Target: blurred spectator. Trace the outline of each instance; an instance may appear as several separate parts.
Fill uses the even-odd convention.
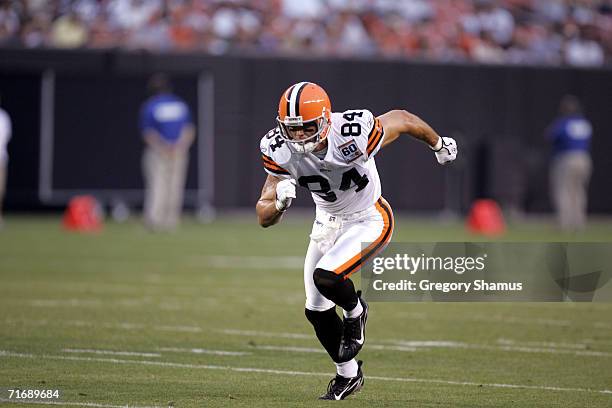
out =
[[[20,26],[20,22],[19,17],[17,11],[12,7],[11,2],[2,2],[0,5],[0,44],[9,43],[15,37],[18,32]]]
[[[130,31],[126,40],[127,46],[131,48],[151,50],[167,51],[171,46],[171,41],[168,21],[162,11],[157,11],[151,15],[145,25],[139,29]]]
[[[171,230],[177,226],[182,208],[185,182],[188,163],[188,151],[195,138],[195,130],[187,104],[180,98],[172,93],[171,85],[164,74],[155,74],[149,80],[148,85],[149,99],[142,105],[140,117],[140,127],[145,146],[143,158],[143,168],[146,187],[144,207],[145,224],[153,230]]]
[[[601,66],[604,62],[604,51],[597,41],[591,38],[594,34],[587,34],[589,30],[572,27],[566,31],[569,31],[567,40],[564,51],[566,61],[569,65],[582,66]]]
[[[6,147],[11,137],[12,129],[10,117],[6,111],[2,109],[0,104],[0,229],[3,223],[2,210],[2,205],[4,197],[6,182],[6,176],[8,160],[8,156]]]
[[[108,17],[111,25],[122,29],[131,30],[137,30],[146,25],[154,14],[162,12],[162,4],[160,0],[111,0],[108,4]]]
[[[592,166],[590,154],[590,147],[592,132],[592,126],[588,119],[583,115],[580,102],[575,96],[567,95],[562,98],[559,108],[559,116],[547,129],[547,136],[552,144],[553,154],[550,174],[553,203],[557,214],[560,227],[565,230],[574,231],[584,228],[586,223],[587,205],[587,192]]]
[[[212,54],[245,53],[285,55],[354,56],[369,56],[446,61],[471,61],[488,64],[563,64],[592,67],[612,64],[612,0],[363,0],[40,0],[0,1],[0,46],[51,47],[136,48],[157,51],[199,51]]]
[[[21,31],[20,38],[23,45],[29,48],[35,48],[44,46],[48,39],[51,21],[44,13],[39,13],[33,15],[23,26]]]
[[[70,11],[69,13],[60,17],[54,21],[51,27],[50,38],[50,44],[59,48],[75,48],[83,46],[86,44],[88,37],[88,30],[77,13],[74,11]]]

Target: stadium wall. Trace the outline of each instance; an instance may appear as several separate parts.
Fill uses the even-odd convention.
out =
[[[163,55],[140,52],[80,50],[18,50],[0,49],[0,93],[3,105],[13,119],[14,137],[9,145],[10,165],[5,207],[10,210],[44,208],[38,194],[41,121],[41,77],[51,72],[55,78],[53,128],[54,139],[53,186],[62,189],[90,189],[139,190],[143,187],[140,169],[141,144],[138,132],[138,112],[145,95],[145,81],[150,72],[165,71],[173,76],[176,91],[197,111],[198,97],[196,90],[201,73],[210,74],[214,82],[214,205],[221,208],[253,207],[265,176],[260,163],[258,147],[259,138],[273,126],[279,94],[291,83],[308,79],[327,88],[335,111],[367,107],[377,115],[393,108],[405,108],[423,117],[442,134],[453,136],[459,141],[461,159],[451,167],[439,167],[429,151],[408,138],[381,152],[377,160],[383,183],[383,192],[397,211],[465,211],[475,197],[493,197],[505,206],[529,212],[550,212],[547,181],[549,154],[543,131],[556,114],[558,101],[566,92],[580,96],[595,130],[593,145],[594,172],[590,188],[590,212],[612,214],[612,199],[608,178],[612,171],[612,124],[611,114],[612,70],[432,64],[383,60],[324,60],[300,58],[224,57],[181,54]],[[187,187],[196,187],[198,174],[193,148]],[[296,205],[309,205],[304,193]]]

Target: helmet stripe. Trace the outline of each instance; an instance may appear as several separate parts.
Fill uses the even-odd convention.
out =
[[[288,115],[292,117],[299,116],[299,97],[303,89],[308,82],[300,82],[294,86],[291,90],[290,94],[289,103],[290,110],[288,111]]]
[[[290,111],[290,96],[292,91],[295,87],[297,85],[293,85],[286,91],[285,96],[286,102],[287,100],[286,107],[286,111],[285,116],[291,116]]]
[[[295,104],[295,116],[300,116],[300,108],[299,110],[300,104],[300,97],[302,92],[305,88],[306,86],[304,85],[299,88],[297,92]]]

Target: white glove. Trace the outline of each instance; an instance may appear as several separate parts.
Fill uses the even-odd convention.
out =
[[[438,163],[443,165],[456,159],[457,153],[457,145],[456,141],[452,138],[448,137],[440,137],[435,147],[430,147],[435,153]]]
[[[296,197],[296,180],[291,178],[289,179],[285,179],[279,182],[276,187],[276,197],[275,206],[278,211],[283,212],[291,205],[292,199]]]

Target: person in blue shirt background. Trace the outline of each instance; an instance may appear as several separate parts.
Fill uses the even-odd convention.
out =
[[[140,128],[145,145],[143,157],[143,168],[145,184],[144,217],[145,224],[153,230],[172,230],[178,225],[182,208],[188,161],[188,154],[195,137],[195,129],[189,108],[183,100],[172,93],[171,85],[167,77],[163,74],[155,74],[149,80],[147,86],[150,96],[142,106],[140,116]]]
[[[574,95],[565,95],[561,100],[559,108],[559,115],[547,128],[547,136],[552,145],[552,158],[550,176],[552,197],[559,224],[563,230],[576,231],[585,228],[587,216],[587,191],[592,169],[592,163],[590,153],[590,147],[593,129],[589,120],[583,115],[580,101]]]

